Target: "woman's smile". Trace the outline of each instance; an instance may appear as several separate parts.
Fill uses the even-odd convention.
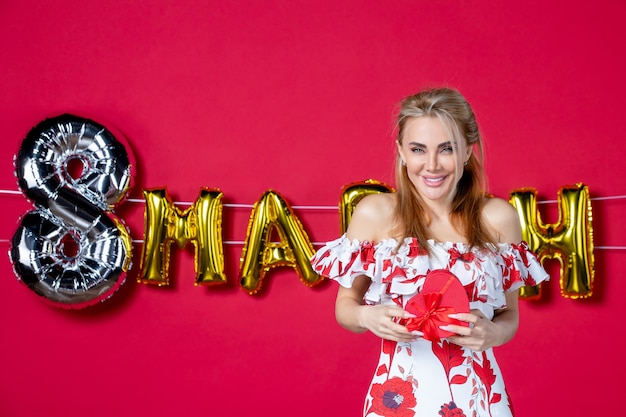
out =
[[[422,176],[422,177],[427,185],[435,187],[440,186],[443,182],[447,176],[442,176],[432,177]]]

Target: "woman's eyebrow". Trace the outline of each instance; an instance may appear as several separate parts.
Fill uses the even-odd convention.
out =
[[[454,143],[453,142],[448,140],[448,141],[443,142],[436,146],[439,148],[448,147],[454,147]],[[416,146],[424,148],[426,148],[426,145],[423,144],[415,141],[411,141],[410,143],[409,141],[409,145]]]

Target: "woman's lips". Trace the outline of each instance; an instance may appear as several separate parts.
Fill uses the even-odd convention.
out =
[[[438,176],[436,177],[422,177],[424,181],[427,185],[434,186],[436,186],[440,184],[445,180],[446,176]]]

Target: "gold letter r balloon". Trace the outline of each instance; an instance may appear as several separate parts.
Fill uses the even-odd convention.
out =
[[[558,198],[559,204],[559,221],[555,224],[543,224],[537,210],[537,191],[530,188],[515,190],[510,194],[510,201],[517,209],[522,228],[522,237],[541,262],[547,258],[558,259],[561,265],[560,276],[561,294],[565,297],[576,299],[590,297],[593,289],[594,271],[592,216],[588,187],[580,183],[573,186],[560,187]],[[520,294],[523,298],[534,298],[540,296],[538,287],[523,287]]]

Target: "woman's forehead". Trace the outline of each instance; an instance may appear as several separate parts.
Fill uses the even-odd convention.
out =
[[[446,120],[442,120],[438,117],[434,116],[424,116],[420,117],[413,117],[406,121],[402,134],[403,138],[411,140],[428,139],[443,142],[456,142],[457,134],[453,124],[451,125]]]

